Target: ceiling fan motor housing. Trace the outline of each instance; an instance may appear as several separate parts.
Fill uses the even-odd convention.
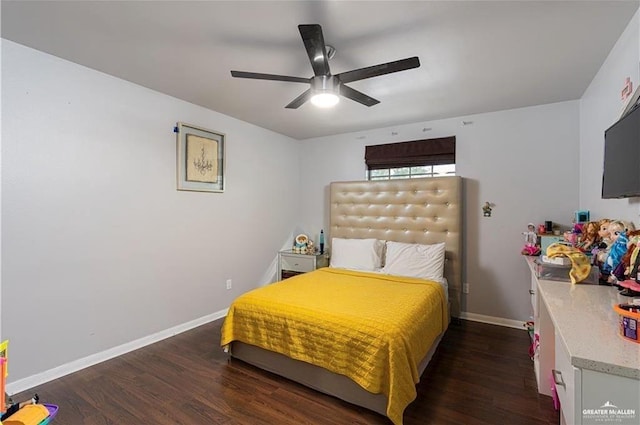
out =
[[[340,83],[339,79],[331,75],[324,75],[320,76],[316,76],[312,77],[311,87],[314,94],[328,93],[337,94],[339,93],[339,89]]]

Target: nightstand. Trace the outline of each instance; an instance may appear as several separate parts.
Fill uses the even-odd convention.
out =
[[[277,280],[281,280],[300,274],[312,271],[322,267],[328,267],[328,253],[311,255],[294,253],[292,250],[283,250],[278,253],[278,267]]]

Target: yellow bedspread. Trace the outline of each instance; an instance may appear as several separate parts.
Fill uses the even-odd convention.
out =
[[[221,344],[225,346],[235,340],[250,344],[319,366],[350,378],[371,393],[382,393],[388,397],[387,416],[397,425],[401,424],[404,410],[417,395],[415,385],[419,380],[418,364],[428,351],[437,337],[448,326],[448,311],[443,287],[437,283],[424,280],[328,268],[318,270],[250,291],[240,296],[232,303],[222,328]]]

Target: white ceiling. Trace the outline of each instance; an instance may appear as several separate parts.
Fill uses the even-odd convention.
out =
[[[575,99],[579,99],[639,6],[639,1],[184,1],[3,1],[1,7],[2,37],[289,136],[300,139]],[[231,78],[230,70],[236,70],[306,77],[313,75],[297,24],[321,23],[326,43],[336,47],[337,55],[329,62],[333,74],[414,56],[422,61],[419,68],[348,84],[382,102],[369,108],[344,98],[333,110],[321,110],[308,103],[293,111],[283,107],[308,88],[305,84]]]

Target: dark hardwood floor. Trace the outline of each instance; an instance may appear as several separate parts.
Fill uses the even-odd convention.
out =
[[[312,390],[228,357],[219,347],[221,319],[168,339],[53,381],[14,396],[14,402],[27,399],[37,392],[44,403],[58,404],[60,409],[54,425],[127,425],[292,424],[334,425],[349,424],[371,424],[390,425],[390,421],[385,417]],[[554,411],[551,398],[537,394],[532,362],[527,353],[529,339],[525,331],[466,321],[451,325],[418,386],[418,398],[405,410],[404,425],[447,424],[469,424],[546,425],[558,423],[558,414]]]

